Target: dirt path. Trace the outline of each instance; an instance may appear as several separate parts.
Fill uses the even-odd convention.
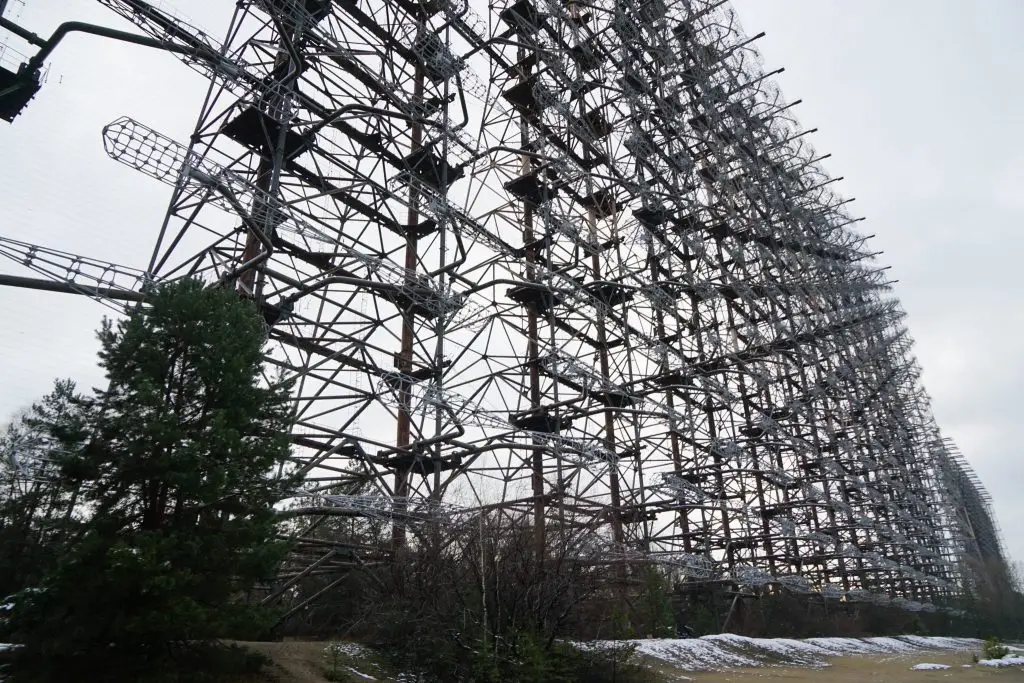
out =
[[[267,669],[263,680],[283,683],[324,683],[327,679],[323,677],[324,667],[323,651],[326,644],[322,642],[286,641],[288,642],[248,642],[242,644],[269,657],[274,664]]]

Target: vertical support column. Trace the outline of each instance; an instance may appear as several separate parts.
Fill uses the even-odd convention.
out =
[[[671,413],[667,421],[668,426],[672,471],[679,476],[683,474],[682,450],[680,442],[680,431],[684,427],[678,423],[675,389],[670,380],[665,380],[668,385],[664,389],[665,403]],[[681,532],[685,552],[690,554],[693,550],[686,507],[681,507],[676,516]],[[666,315],[662,307],[654,306],[654,331],[656,340],[665,340],[668,335],[665,323]],[[654,245],[655,239],[652,235],[648,249],[648,272],[651,282],[659,281],[657,257]],[[662,357],[658,370],[661,377],[671,376],[670,354],[666,352]],[[646,228],[651,231],[664,230],[661,224],[654,224]],[[672,298],[675,314],[678,320],[678,303],[673,295]],[[671,263],[672,256],[670,252],[664,257],[671,262],[666,270],[672,271]],[[684,248],[688,254],[689,246]]]
[[[410,182],[405,237],[405,259],[404,263],[406,283],[414,287],[418,256],[418,245],[415,227],[419,220],[419,192],[414,182]],[[411,306],[401,312],[402,323],[400,352],[396,355],[397,371],[407,376],[413,369],[413,349],[416,333],[415,314]],[[411,383],[402,381],[396,423],[396,448],[400,451],[408,447],[411,442],[411,411],[412,389]],[[409,472],[401,467],[395,470],[394,493],[397,498],[406,498],[409,492]],[[422,105],[425,85],[425,74],[422,66],[417,65],[415,73],[414,90],[412,102],[414,109]],[[422,143],[423,125],[417,121],[410,123],[410,155],[420,149]],[[394,522],[392,542],[396,549],[405,545],[406,526],[400,522]]]
[[[533,545],[538,563],[543,563],[546,545],[544,462],[545,453],[539,440],[534,437],[531,458],[531,488],[533,499],[532,511],[533,521]],[[541,408],[539,317],[536,301],[529,301],[526,305],[527,327],[527,362],[529,382],[529,407],[532,412]],[[534,221],[535,215],[534,206],[524,199],[521,204],[523,209],[522,237],[525,245],[525,281],[533,283],[537,282],[537,247],[535,243]],[[529,124],[526,113],[519,113],[520,147],[526,150],[530,145]],[[524,66],[520,84],[528,83],[532,69],[526,46],[518,49],[518,58]],[[532,173],[534,161],[532,156],[523,154],[521,158],[523,176]]]
[[[275,140],[268,140],[270,155],[261,157],[257,168],[255,184],[268,200],[276,198],[283,166],[286,140],[289,130],[287,119],[289,104],[277,88],[267,87],[266,91],[268,115],[278,120],[279,130]],[[259,303],[262,297],[263,272],[255,266],[241,273],[238,282],[238,291]],[[265,202],[260,207],[260,198],[256,198],[256,204],[252,208],[256,222],[266,239],[271,239],[275,230],[274,213]],[[289,64],[291,59],[287,46],[290,38],[281,34],[272,74],[290,74]],[[258,258],[265,247],[264,242],[254,235],[247,234],[241,262],[246,265]],[[295,32],[296,38],[301,32],[303,27],[300,19]],[[302,65],[291,65],[296,71]]]
[[[609,468],[609,491],[611,502],[611,523],[613,539],[616,544],[622,544],[624,540],[622,522],[621,494],[617,462],[612,461]],[[605,383],[610,380],[610,368],[605,313],[600,310],[596,320],[600,374]],[[615,407],[608,405],[604,411],[604,447],[608,452],[616,453]],[[591,233],[591,242],[598,243],[596,209],[591,206],[588,210],[588,222]],[[600,255],[595,248],[592,258],[592,268],[594,281],[602,280]]]

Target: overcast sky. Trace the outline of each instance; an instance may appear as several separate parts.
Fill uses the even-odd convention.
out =
[[[858,229],[875,237],[872,243],[899,282],[894,289],[905,307],[937,421],[946,435],[956,441],[990,491],[1010,556],[1024,561],[1024,460],[1019,443],[1024,432],[1024,362],[1021,339],[1024,330],[1021,275],[1024,252],[1024,82],[1019,73],[1024,60],[1024,2],[1013,0],[978,0],[968,3],[939,0],[735,0],[734,5],[748,34],[767,33],[758,43],[769,70],[785,66],[778,80],[789,100],[803,99],[795,111],[806,128],[820,128],[813,141],[819,152],[834,155],[823,164],[834,175],[846,178],[837,187],[846,197],[857,197],[850,211],[868,218]]]
[[[1018,227],[1024,215],[1024,84],[1018,72],[1024,60],[1024,1],[1002,0],[734,0],[747,34],[768,33],[759,43],[767,68],[786,67],[778,80],[789,100],[803,99],[796,112],[806,128],[820,128],[813,141],[833,175],[846,177],[837,190],[856,198],[851,211],[869,218],[859,228],[877,236],[872,243],[896,279],[938,422],[975,467],[993,497],[1010,555],[1024,560],[1024,461],[1017,447],[1024,423],[1017,412],[1024,403],[1024,360],[1020,352],[1024,318],[1019,280],[1024,241]],[[143,267],[168,198],[167,188],[105,157],[100,137],[102,126],[125,114],[185,141],[205,90],[203,80],[169,55],[75,35],[54,52],[49,82],[13,126],[0,122],[0,235]],[[0,420],[42,394],[56,376],[72,376],[85,386],[100,384],[93,333],[106,309],[96,303],[64,295],[0,289]],[[47,35],[60,21],[81,20],[128,28],[116,15],[91,0],[13,0],[8,12],[31,31]],[[217,36],[234,3],[180,0],[174,5]],[[0,273],[28,274],[13,264],[0,260]]]

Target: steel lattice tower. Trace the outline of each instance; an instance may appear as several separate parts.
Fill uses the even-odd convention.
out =
[[[415,514],[490,508],[530,516],[539,546],[547,533],[591,528],[596,554],[670,564],[692,581],[727,578],[747,587],[776,582],[792,590],[930,608],[967,590],[965,557],[1002,554],[988,501],[968,466],[935,426],[897,300],[821,160],[798,123],[727,3],[708,0],[519,0],[481,16],[463,0],[240,0],[223,42],[144,0],[99,0],[155,39],[175,44],[184,62],[208,76],[211,85],[190,140],[177,142],[131,119],[116,120],[103,131],[109,155],[173,187],[172,198],[149,264],[137,271],[3,238],[0,252],[43,273],[63,288],[110,300],[141,300],[149,283],[190,276],[232,287],[261,305],[272,344],[267,363],[295,382],[294,452],[307,473],[311,513],[333,507],[394,520],[395,543],[406,543],[407,521]],[[311,546],[298,561],[322,560]]]

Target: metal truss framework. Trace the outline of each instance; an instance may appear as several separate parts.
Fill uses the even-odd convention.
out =
[[[148,283],[192,276],[236,287],[261,305],[272,345],[267,360],[296,381],[294,443],[315,509],[389,520],[399,544],[418,521],[439,515],[458,528],[469,510],[498,508],[531,517],[537,540],[571,529],[594,529],[594,557],[665,563],[694,581],[727,579],[747,587],[775,583],[797,592],[933,608],[969,589],[967,556],[1002,556],[988,500],[966,462],[940,434],[924,393],[901,310],[853,218],[799,124],[727,3],[708,0],[519,0],[481,16],[463,0],[239,0],[224,41],[143,0],[99,0],[151,37],[177,45],[179,57],[211,83],[191,140],[178,142],[131,119],[116,120],[103,131],[108,155],[172,186],[173,196],[150,263],[138,271],[2,238],[0,252],[70,289],[109,301],[134,300]],[[340,496],[338,487],[357,482],[372,494]]]

